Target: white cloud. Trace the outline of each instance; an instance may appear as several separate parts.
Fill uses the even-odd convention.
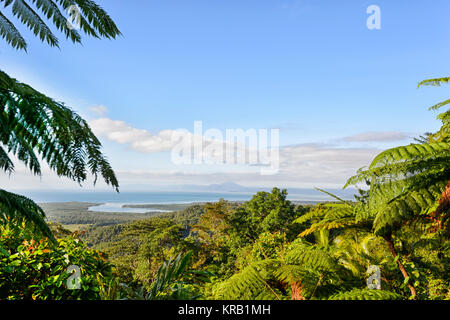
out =
[[[97,106],[93,106],[88,109],[98,116],[104,116],[107,112],[107,107],[103,105],[99,105]]]
[[[139,168],[137,164],[132,171],[115,168],[121,186],[121,190],[155,188],[159,185],[205,185],[219,183],[234,182],[245,186],[264,187],[274,187],[272,186],[307,188],[317,187],[326,188],[340,188],[350,176],[354,175],[360,167],[369,165],[371,161],[381,150],[373,148],[337,148],[321,145],[299,145],[281,148],[280,153],[281,162],[279,173],[272,175],[261,175],[257,168],[246,170],[230,165],[223,168],[210,168],[206,166],[173,166],[173,169],[161,169],[155,168],[151,170]],[[3,187],[18,189],[50,189],[54,188],[79,190],[79,185],[64,178],[59,178],[46,167],[42,177],[33,176],[23,167],[18,168],[9,178],[5,175],[0,173],[0,178]],[[99,179],[96,190],[111,190]],[[91,180],[82,185],[87,189],[94,188]]]
[[[297,186],[326,185],[340,186],[361,167],[369,165],[372,160],[381,150],[374,148],[340,148],[335,146],[316,144],[303,144],[280,148],[280,169],[278,173],[272,176],[261,176],[256,168],[248,167],[248,171],[239,171],[233,172],[232,164],[217,170],[216,174],[211,172],[212,167],[184,166],[182,172],[180,167],[174,165],[175,172],[158,172],[148,173],[148,179],[155,181],[171,181],[178,183],[204,183],[205,181],[217,183],[230,181],[245,184],[261,184],[268,185],[280,183]],[[148,130],[134,128],[122,121],[118,121],[107,118],[93,120],[90,124],[96,134],[118,143],[128,145],[134,150],[145,153],[169,151],[179,142],[173,139],[174,130],[164,130],[152,135]],[[375,141],[393,139],[399,139],[403,137],[403,133],[387,132],[388,133],[378,132],[376,133],[364,133],[346,138],[346,140],[359,141]],[[138,183],[137,180],[147,181],[145,172],[140,172],[137,176],[128,172],[124,176],[125,180],[132,177],[133,183]],[[193,139],[194,135],[186,130],[189,139]],[[212,142],[201,137],[203,142]]]
[[[354,175],[359,168],[369,165],[372,160],[381,150],[374,148],[341,148],[319,145],[299,145],[282,148],[280,152],[281,164],[281,174],[291,181],[296,181],[308,184],[313,183],[317,183],[338,185],[342,186],[350,176]]]
[[[219,130],[219,136],[208,130],[198,133],[192,133],[185,129],[159,131],[157,134],[153,134],[146,130],[134,128],[123,121],[114,120],[107,118],[102,118],[91,121],[89,124],[96,135],[104,137],[111,141],[121,144],[127,145],[132,149],[144,153],[152,153],[170,151],[175,147],[191,149],[196,142],[203,145],[200,155],[203,159],[207,159],[216,162],[224,159],[225,153],[218,152],[219,148],[224,151],[227,145],[232,145],[235,150],[243,145],[239,143],[228,144]]]
[[[122,144],[128,144],[134,150],[147,153],[166,151],[170,150],[177,142],[171,139],[176,130],[165,130],[161,131],[155,135],[152,134],[146,130],[141,129],[137,129],[127,124],[123,121],[114,120],[107,118],[102,118],[91,121],[89,124],[96,135],[102,136],[112,141]]]
[[[266,187],[276,186],[291,187],[316,187],[330,188],[341,187],[350,176],[354,175],[360,167],[369,165],[372,160],[381,150],[376,148],[345,148],[332,145],[316,144],[303,144],[299,145],[280,147],[280,168],[277,174],[271,175],[261,175],[258,167],[247,165],[232,165],[218,166],[201,164],[192,166],[184,164],[180,166],[165,162],[164,167],[160,167],[156,164],[152,165],[150,171],[147,163],[137,162],[133,164],[133,171],[115,168],[120,184],[124,188],[131,186],[144,189],[150,184],[154,186],[173,184],[206,184],[232,182],[241,184],[245,186]],[[164,130],[155,134],[143,129],[138,129],[122,121],[113,120],[108,118],[101,118],[89,122],[95,134],[120,144],[128,145],[132,149],[147,154],[171,150],[179,141],[171,139],[176,130]],[[47,189],[56,188],[78,188],[77,184],[65,179],[59,178],[45,166],[43,177],[34,177],[23,167],[18,166],[10,178],[5,175],[0,174],[0,179],[4,188],[43,188]],[[357,141],[395,137],[395,134],[379,134],[373,135],[366,133],[352,137]],[[88,182],[82,185],[88,188],[92,188],[92,183]],[[99,188],[106,188],[99,178]],[[190,138],[195,138],[192,133],[186,132]],[[209,142],[203,137],[199,137],[204,141]],[[220,145],[224,142],[214,142]]]
[[[158,171],[123,171],[118,174],[122,185],[130,185],[137,186],[147,183],[167,185],[184,184],[192,185],[197,184],[209,184],[233,182],[246,186],[263,187],[271,187],[275,186],[305,188],[319,187],[324,188],[341,188],[350,176],[354,175],[359,168],[370,164],[372,160],[381,150],[375,148],[371,149],[335,148],[318,145],[299,145],[295,146],[285,147],[280,150],[281,166],[279,172],[273,175],[261,175],[259,170],[239,171],[224,170],[213,172],[205,172],[194,166],[190,170],[186,169],[182,170],[177,168],[173,171],[162,170]]]

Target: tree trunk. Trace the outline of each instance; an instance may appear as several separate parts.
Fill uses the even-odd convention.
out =
[[[439,201],[439,205],[435,212],[431,215],[438,218],[444,212],[444,216],[441,221],[442,224],[441,227],[444,227],[446,221],[449,217],[450,205],[450,179],[446,187],[442,193],[441,197]],[[450,222],[447,223],[446,234],[449,238],[450,236]]]
[[[391,234],[386,235],[388,236],[384,236],[384,238],[394,258],[396,259],[397,255],[392,239]],[[397,263],[402,274],[405,279],[408,278],[409,280],[409,276],[406,270],[400,260],[401,259],[397,259]],[[413,299],[416,299],[417,295],[417,293],[414,287],[408,282],[408,286],[413,297]]]

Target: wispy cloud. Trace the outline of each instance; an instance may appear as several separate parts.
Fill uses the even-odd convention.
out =
[[[155,135],[146,130],[135,128],[125,123],[124,121],[114,120],[107,118],[101,118],[92,121],[89,123],[94,133],[107,139],[122,144],[127,144],[133,149],[140,152],[149,153],[167,151],[171,149],[176,143],[172,138],[175,131],[173,130],[164,130],[159,132]]]
[[[102,105],[96,105],[98,106],[93,106],[89,108],[89,110],[98,116],[104,116],[107,112],[108,110],[106,106]]]
[[[337,144],[325,144],[309,143],[280,147],[279,153],[280,159],[280,168],[278,173],[269,176],[261,175],[259,169],[253,165],[238,166],[231,164],[219,167],[210,166],[170,165],[164,168],[156,166],[150,171],[147,166],[141,167],[137,162],[132,171],[115,168],[122,187],[133,186],[134,189],[148,187],[150,181],[153,186],[172,184],[204,184],[233,182],[248,186],[269,187],[273,186],[296,187],[319,187],[330,188],[341,187],[360,167],[368,165],[381,150],[374,147],[360,148],[344,146]],[[169,151],[180,141],[172,139],[176,130],[164,130],[154,134],[144,129],[138,129],[125,122],[104,117],[91,121],[90,124],[96,135],[129,147],[133,150],[146,154],[150,157],[157,152]],[[43,177],[32,177],[26,168],[20,165],[10,178],[0,177],[7,187],[19,188],[25,185],[30,188],[42,188],[42,184],[49,188],[78,188],[76,184],[70,182],[66,179],[60,179],[46,167]],[[344,138],[339,140],[350,142],[389,141],[406,139],[407,135],[401,132],[368,132]],[[186,131],[187,137],[194,138],[194,134]],[[86,188],[92,187],[92,183],[85,183]],[[107,186],[100,182],[98,187],[102,188]],[[201,136],[202,141],[208,140]],[[215,141],[219,144],[225,143]]]
[[[234,182],[245,186],[264,187],[270,187],[274,186],[308,188],[316,187],[329,188],[341,188],[348,178],[356,173],[360,167],[368,165],[380,150],[375,148],[338,148],[327,145],[313,144],[304,144],[280,148],[280,169],[277,174],[265,176],[260,174],[259,169],[248,165],[247,170],[230,165],[219,168],[204,166],[175,166],[164,169],[153,168],[152,170],[141,168],[137,164],[132,171],[121,168],[115,168],[123,191],[129,188],[144,190],[160,185],[191,184],[189,185]],[[0,175],[4,187],[19,189],[25,187],[35,189],[44,187],[48,189],[55,188],[67,189],[74,188],[79,189],[77,184],[66,179],[59,178],[47,168],[42,177],[33,177],[25,167],[19,169],[9,177]],[[163,138],[159,135],[148,137],[150,133],[132,130],[119,121],[118,127],[128,132],[127,137],[112,137],[118,141],[129,141],[131,135],[141,137],[153,142]],[[96,190],[109,189],[103,182],[99,181]],[[82,185],[89,189],[93,187],[92,183],[89,181]]]
[[[342,138],[343,141],[350,142],[385,142],[402,141],[410,138],[410,136],[404,132],[394,131],[380,131],[378,132],[365,132]]]
[[[133,150],[144,153],[153,153],[169,151],[173,151],[175,147],[191,150],[195,144],[202,144],[201,150],[197,152],[202,159],[206,159],[210,162],[224,162],[227,148],[231,148],[233,154],[239,149],[247,154],[251,150],[253,146],[247,146],[239,142],[228,142],[219,130],[192,133],[185,129],[170,130],[172,129],[159,131],[155,135],[144,129],[138,129],[122,121],[105,118],[100,118],[90,122],[90,126],[96,135],[107,138],[108,140],[116,142],[120,144],[127,145]]]

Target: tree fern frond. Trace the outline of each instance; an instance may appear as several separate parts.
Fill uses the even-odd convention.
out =
[[[10,158],[9,159],[8,155],[0,145],[0,169],[11,174],[14,169],[14,165]]]
[[[352,210],[353,212],[353,206],[348,202],[345,201],[340,203],[331,203],[319,204],[317,205],[309,211],[293,221],[295,223],[302,223],[318,218],[328,217],[332,217],[329,215],[349,215]]]
[[[350,217],[346,218],[334,219],[326,220],[322,220],[317,223],[315,223],[309,228],[305,230],[301,233],[299,235],[300,237],[304,237],[315,232],[319,231],[336,229],[343,228],[351,226],[359,225],[360,223],[353,217]]]
[[[58,40],[55,36],[50,29],[40,17],[24,0],[15,0],[12,7],[12,13],[19,18],[21,22],[25,24],[33,33],[41,39],[41,41],[46,41],[50,46],[54,46],[58,47]]]
[[[89,36],[98,37],[102,36],[109,39],[114,39],[121,34],[119,30],[113,21],[107,13],[98,5],[94,1],[88,0],[55,0],[66,10],[71,6],[75,6],[79,7],[82,14],[80,17],[80,26],[83,31]]]
[[[75,29],[68,26],[68,20],[61,12],[58,6],[51,0],[31,0],[35,5],[39,9],[43,12],[47,19],[51,19],[56,28],[64,33],[66,37],[75,43],[81,43],[81,37],[79,33]]]
[[[336,294],[329,297],[328,300],[402,300],[405,298],[400,295],[389,291],[381,290],[359,289],[353,289],[353,290]]]
[[[372,162],[369,168],[371,170],[380,165],[385,165],[392,162],[412,160],[422,157],[426,157],[427,158],[432,157],[447,156],[450,151],[450,143],[440,142],[442,143],[418,144],[412,144],[405,146],[398,147],[386,150],[378,155],[376,157]]]
[[[81,43],[81,35],[77,30],[70,25],[69,20],[64,14],[61,9],[69,13],[74,6],[78,9],[76,18],[80,23],[80,28],[86,35],[97,38],[103,37],[109,39],[114,39],[121,34],[116,25],[107,12],[92,0],[2,0],[3,8],[11,7],[11,12],[6,12],[7,10],[0,11],[0,36],[5,39],[8,44],[17,49],[21,49],[26,51],[27,46],[26,42],[12,22],[6,17],[8,13],[16,17],[31,30],[34,35],[51,46],[59,47],[59,41],[44,20],[47,19],[60,31],[64,33],[65,37],[75,43]],[[39,14],[28,4],[33,3]]]
[[[3,111],[0,115],[0,142],[6,146],[24,162],[36,173],[40,174],[39,162],[34,152],[41,156],[58,175],[67,177],[80,183],[86,180],[88,173],[92,174],[96,182],[97,176],[102,176],[107,184],[111,185],[118,191],[118,181],[109,163],[101,151],[101,143],[94,135],[86,121],[73,111],[62,104],[57,102],[26,85],[19,82],[0,71],[0,101],[3,105]]]
[[[273,288],[271,288],[262,274],[265,268],[269,267],[274,268],[274,264],[279,266],[279,262],[272,260],[266,260],[249,265],[240,272],[236,274],[220,285],[219,290],[219,295],[220,299],[235,300],[266,300],[279,299],[280,297]]]
[[[326,270],[324,271],[336,270],[338,265],[338,261],[333,257],[323,248],[311,245],[304,242],[294,242],[292,248],[287,252],[286,256],[286,260],[288,264],[292,264],[301,265],[305,267],[314,268],[317,270]]]
[[[364,182],[371,177],[368,174],[368,170],[365,169],[365,167],[362,167],[357,170],[357,174],[349,178],[343,187],[343,189],[345,189],[350,185],[356,185],[359,183]]]
[[[447,84],[448,82],[449,84],[450,78],[446,77],[442,77],[444,78],[437,78],[424,80],[420,82],[419,81],[418,87],[423,86],[429,86],[427,85],[434,86],[440,86],[442,82],[443,83]]]
[[[450,104],[450,99],[448,99],[446,100],[441,102],[430,107],[429,106],[429,110],[437,110],[446,105]]]
[[[17,29],[11,21],[0,11],[0,36],[6,40],[6,42],[16,49],[23,49],[25,52],[27,48],[27,44],[25,40]]]
[[[408,192],[391,200],[379,209],[375,209],[377,213],[373,223],[375,233],[381,235],[387,230],[395,226],[399,226],[403,220],[411,219],[415,216],[423,214],[429,214],[439,198],[442,191],[441,190],[440,186],[429,187],[431,188]]]
[[[334,198],[339,201],[344,203],[347,202],[336,195],[333,194],[325,190],[318,188],[314,188],[317,190],[328,195],[333,198]]]
[[[297,265],[289,265],[282,265],[276,270],[275,270],[274,274],[278,281],[289,286],[301,284],[302,289],[305,297],[311,297],[322,275],[317,270]]]
[[[54,236],[45,221],[45,212],[33,201],[23,196],[8,192],[4,190],[0,189],[0,219],[5,222],[12,223],[10,222],[20,223],[24,217],[26,222],[31,222],[33,227],[37,229],[38,232],[50,239],[54,240]]]
[[[327,208],[320,204],[317,205],[306,213],[302,215],[293,221],[294,223],[298,223],[300,224],[311,220],[315,218],[323,217],[326,214]]]

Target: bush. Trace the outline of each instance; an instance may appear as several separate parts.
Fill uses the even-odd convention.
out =
[[[105,261],[98,251],[91,250],[81,241],[71,236],[57,240],[57,243],[53,243],[46,239],[35,240],[23,227],[5,226],[0,226],[0,300],[5,299],[15,300],[20,299],[65,299],[69,300],[76,299],[100,299],[101,284],[99,284],[99,278],[103,283],[113,281],[112,265]],[[68,289],[67,280],[71,276],[67,271],[70,265],[77,265],[80,269],[80,289]]]

